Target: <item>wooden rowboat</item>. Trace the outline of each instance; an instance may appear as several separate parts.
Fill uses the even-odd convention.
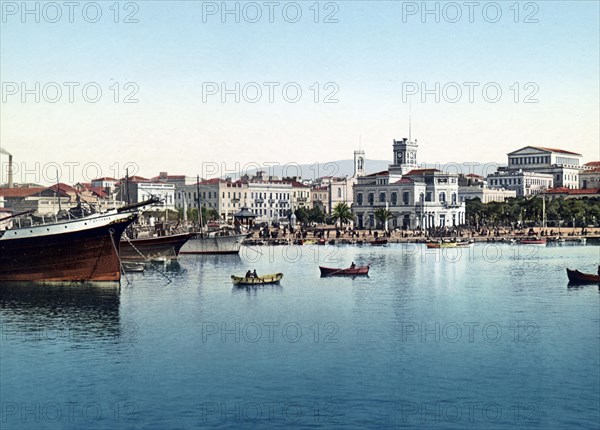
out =
[[[382,246],[387,245],[388,241],[386,238],[378,238],[374,240],[369,243],[373,246]]]
[[[544,245],[548,242],[547,241],[546,239],[541,239],[536,238],[532,239],[521,239],[520,243],[523,244],[537,244]]]
[[[443,243],[437,242],[427,242],[425,246],[429,249],[448,248],[452,248],[457,247],[457,243],[455,242],[441,242]]]
[[[321,276],[351,276],[364,275],[368,275],[369,269],[369,265],[365,266],[358,266],[347,268],[331,268],[319,266],[321,272]]]
[[[276,274],[272,274],[256,277],[257,278],[251,277],[250,278],[244,277],[239,277],[232,274],[231,278],[234,285],[260,285],[275,284],[280,282],[284,275],[281,272]]]
[[[577,270],[572,270],[566,269],[569,281],[572,283],[584,284],[585,283],[600,283],[600,275],[589,274],[583,273]]]

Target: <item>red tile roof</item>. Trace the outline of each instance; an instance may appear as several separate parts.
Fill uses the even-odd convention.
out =
[[[406,174],[407,176],[412,175],[420,175],[433,173],[437,172],[441,172],[440,170],[433,168],[427,168],[423,169],[415,169],[410,171]]]
[[[61,192],[73,194],[79,194],[79,191],[72,187],[72,186],[62,183],[58,183],[47,188],[54,191],[59,191]]]
[[[14,197],[27,197],[35,195],[40,193],[47,189],[44,187],[33,187],[29,188],[0,188],[0,196],[9,198]]]
[[[548,151],[573,155],[581,155],[581,154],[573,152],[555,148],[541,147],[535,146],[531,146],[531,147],[536,149]]]
[[[564,187],[559,187],[546,190],[545,193],[550,194],[560,194],[575,195],[596,194],[600,194],[600,188],[594,188],[576,189],[572,189]]]
[[[13,209],[7,208],[0,207],[0,212],[8,213],[12,213],[14,211],[12,210]]]
[[[589,162],[584,165],[584,166],[593,167],[600,167],[600,161],[592,161],[594,162]]]
[[[483,179],[483,176],[482,176],[475,174],[468,174],[464,176],[469,177],[471,177]]]
[[[403,177],[403,178],[395,182],[394,183],[394,184],[409,183],[414,183],[414,181],[413,180],[409,178]]]
[[[387,171],[382,171],[374,173],[367,175],[364,176],[366,177],[385,176],[389,176],[389,171],[385,170]]]
[[[108,177],[103,177],[101,178],[93,179],[92,182],[101,181],[117,181],[119,180],[114,178]]]

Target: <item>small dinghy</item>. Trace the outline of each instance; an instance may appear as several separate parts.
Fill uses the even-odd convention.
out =
[[[122,261],[123,272],[129,272],[127,273],[134,272],[144,272],[145,268],[145,263],[141,262],[129,261]]]

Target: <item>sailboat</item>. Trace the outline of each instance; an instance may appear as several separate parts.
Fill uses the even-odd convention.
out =
[[[199,232],[195,233],[182,247],[180,253],[183,254],[238,254],[240,250],[243,241],[248,235],[248,234],[229,229],[222,229],[212,232],[203,232],[202,208],[200,195],[199,176],[197,178],[197,196],[198,218]]]

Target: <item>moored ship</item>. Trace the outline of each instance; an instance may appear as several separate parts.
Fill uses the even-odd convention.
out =
[[[121,276],[119,254],[119,242],[122,232],[138,217],[136,212],[118,210],[103,214],[95,214],[69,221],[11,229],[0,231],[0,281],[58,282],[119,281]]]
[[[176,259],[181,249],[188,240],[194,236],[192,232],[172,235],[132,239],[125,239],[121,241],[120,255],[123,260],[143,260],[148,259],[152,260],[165,259]]]
[[[197,234],[187,241],[180,251],[181,254],[235,254],[239,253],[243,241],[249,234],[239,234],[233,233],[215,232],[208,234]]]

